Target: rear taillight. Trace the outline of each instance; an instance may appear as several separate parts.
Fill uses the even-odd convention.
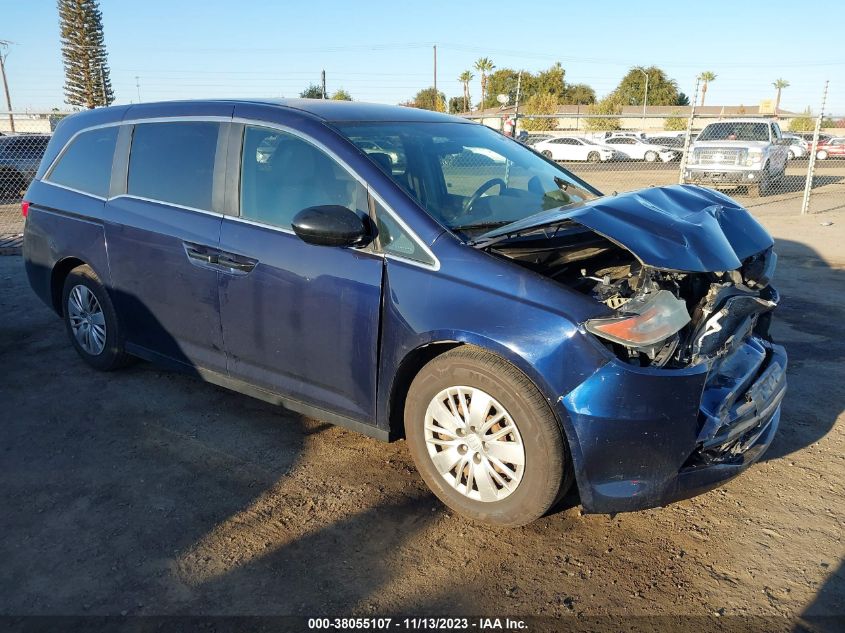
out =
[[[28,214],[30,203],[31,202],[26,201],[22,201],[21,204],[21,213],[24,218],[26,218]]]

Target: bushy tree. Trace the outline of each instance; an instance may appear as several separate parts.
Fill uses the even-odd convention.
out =
[[[679,92],[675,105],[682,106],[689,106],[690,102],[689,98],[684,92]]]
[[[519,71],[508,68],[503,68],[495,71],[486,78],[486,83],[485,98],[481,108],[489,108],[498,106],[497,96],[500,94],[507,94],[512,105],[515,101],[519,75]],[[522,80],[523,82],[522,88],[525,88],[525,83],[526,77],[524,73]],[[521,98],[525,97],[527,93],[523,92]]]
[[[300,98],[317,99],[322,99],[323,95],[321,86],[314,84],[310,84],[307,88],[300,93]]]
[[[676,110],[672,112],[673,116],[666,118],[664,124],[664,129],[670,131],[677,131],[686,130],[688,120],[682,117],[680,111]]]
[[[435,111],[445,112],[446,99],[444,93],[437,91],[432,86],[419,91],[415,96],[413,100],[414,107]]]
[[[544,115],[556,114],[558,109],[558,104],[557,95],[553,94],[534,94],[526,101],[523,113],[527,115],[535,114]],[[558,118],[524,118],[520,117],[519,124],[522,129],[529,131],[547,131],[557,129],[558,125]]]
[[[816,129],[816,120],[810,112],[810,108],[807,108],[801,115],[796,117],[789,122],[789,132],[811,132]]]
[[[449,99],[448,102],[448,112],[452,114],[456,114],[465,112],[464,107],[465,99],[461,96],[457,96]]]
[[[351,101],[353,100],[350,93],[342,88],[338,88],[332,95],[331,98],[332,100],[347,101]]]
[[[62,45],[62,55],[65,73],[64,93],[67,104],[91,108],[110,105],[115,99],[111,83],[103,32],[102,17],[97,0],[58,0],[58,10],[60,21],[60,34]]]
[[[583,105],[588,105],[596,102],[596,98],[595,91],[587,84],[580,83],[576,84],[567,84],[564,88],[563,97],[561,103],[565,104],[574,105],[578,104]]]
[[[588,113],[598,115],[621,115],[622,111],[622,105],[612,93],[600,101],[588,107]],[[598,131],[617,130],[621,129],[620,118],[586,118],[586,127],[591,130]]]
[[[527,96],[536,95],[554,95],[558,104],[563,102],[565,91],[565,71],[560,62],[556,62],[553,66],[534,75],[529,75],[529,82],[528,82],[530,94]]]
[[[643,105],[645,94],[645,88],[646,78],[642,71],[648,73],[648,92],[647,103],[653,105],[676,105],[679,94],[677,84],[674,80],[670,79],[663,70],[654,66],[645,69],[633,68],[625,75],[613,93],[615,98],[620,104],[630,106]]]

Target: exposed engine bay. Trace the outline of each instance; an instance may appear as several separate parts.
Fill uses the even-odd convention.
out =
[[[778,304],[778,294],[769,284],[777,258],[770,247],[742,261],[740,269],[711,272],[689,272],[670,270],[645,265],[630,251],[611,240],[575,222],[565,221],[492,244],[487,249],[593,298],[612,311],[609,316],[588,320],[586,328],[601,339],[620,358],[634,365],[672,368],[715,362],[735,350],[753,333],[768,340],[769,312]]]

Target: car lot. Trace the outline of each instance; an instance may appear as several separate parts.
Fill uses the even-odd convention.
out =
[[[18,257],[0,257],[0,354],[6,370],[0,388],[4,424],[0,456],[0,558],[0,612],[22,614],[270,614],[493,613],[556,615],[760,615],[778,631],[790,617],[845,613],[842,498],[845,493],[845,387],[841,376],[845,347],[838,322],[845,308],[845,210],[799,217],[797,193],[754,200],[752,209],[779,241],[780,260],[776,280],[784,298],[775,321],[775,336],[790,349],[789,391],[780,432],[769,454],[748,472],[719,490],[663,509],[614,516],[582,516],[573,496],[554,514],[522,529],[502,530],[474,524],[447,511],[425,489],[402,442],[387,445],[143,363],[116,374],[96,374],[79,360],[67,341],[61,322],[30,293]],[[643,182],[677,173],[676,166],[650,165],[637,176]],[[598,187],[609,189],[602,166],[586,165]]]

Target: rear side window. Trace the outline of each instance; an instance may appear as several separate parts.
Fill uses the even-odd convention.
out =
[[[50,182],[104,198],[108,196],[112,164],[118,131],[117,125],[84,132],[78,135],[63,153],[46,178]]]
[[[211,122],[166,122],[137,124],[134,129],[129,162],[127,189],[128,194],[153,200],[206,210],[211,210],[214,163],[219,129],[219,124]]]

